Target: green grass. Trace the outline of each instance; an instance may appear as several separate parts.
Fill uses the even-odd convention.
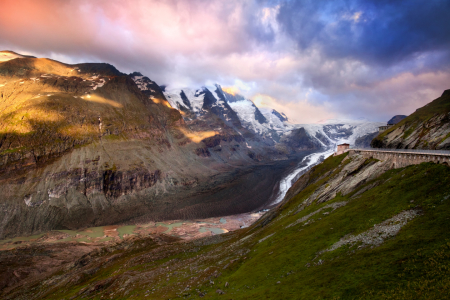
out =
[[[348,153],[346,153],[336,156],[331,156],[324,161],[320,164],[314,167],[311,171],[308,182],[308,186],[300,193],[293,197],[290,203],[299,202],[300,200],[304,200],[308,197],[319,187],[323,184],[325,184],[328,179],[336,174],[340,170],[336,168],[342,163],[341,168],[343,167],[351,161],[351,159],[345,160],[343,164],[342,162],[348,155]],[[329,176],[324,176],[328,173],[332,173]]]
[[[252,258],[223,281],[229,281],[239,292],[233,293],[241,299],[260,299],[260,297],[274,299],[331,299],[335,297],[346,299],[382,298],[383,292],[397,290],[398,299],[402,299],[402,290],[412,289],[412,282],[422,283],[432,277],[436,279],[450,275],[448,267],[449,256],[439,254],[439,260],[436,264],[441,267],[442,273],[431,271],[424,275],[420,272],[404,272],[406,262],[430,263],[436,255],[436,251],[443,251],[450,236],[449,229],[450,201],[448,185],[450,178],[449,167],[428,163],[403,169],[391,170],[380,177],[385,183],[364,193],[360,197],[353,200],[340,196],[332,201],[348,200],[349,204],[327,215],[315,215],[316,221],[306,226],[298,225],[287,229],[283,228],[292,221],[308,214],[324,205],[312,205],[297,215],[275,220],[264,235],[276,232],[272,237],[253,247]],[[370,248],[354,251],[356,247],[339,249],[317,257],[318,252],[329,247],[347,234],[358,234],[412,206],[423,209],[424,214],[409,222],[395,238],[389,240],[379,247]],[[306,267],[308,263],[317,262],[319,258],[325,262],[321,265]],[[449,290],[448,279],[447,284],[438,294],[445,295]],[[421,249],[422,256],[417,258],[417,249]],[[296,272],[288,276],[282,276],[291,271]],[[255,286],[249,289],[245,286]],[[290,206],[299,204],[294,202]]]
[[[405,139],[412,134],[417,127],[417,123],[413,123],[404,133],[403,135],[403,139]]]
[[[101,138],[103,138],[109,141],[119,141],[126,140],[126,137],[124,135],[118,134],[119,135],[112,134],[108,134],[110,135],[106,135]]]
[[[395,125],[378,135],[375,139],[381,141],[384,137],[398,128],[405,125],[406,130],[404,134],[403,138],[407,138],[416,128],[420,123],[425,122],[435,116],[439,114],[445,114],[450,112],[450,95],[445,95],[436,99],[424,106],[418,109],[412,114]]]
[[[439,143],[441,143],[445,141],[446,139],[450,137],[450,131],[444,138],[443,137]]]
[[[201,298],[194,288],[206,293],[202,299],[445,299],[450,291],[450,168],[444,165],[428,163],[390,170],[346,195],[339,194],[333,199],[322,204],[313,203],[297,213],[297,208],[319,185],[326,185],[328,180],[352,160],[344,154],[326,160],[311,171],[310,185],[281,207],[276,218],[262,228],[259,222],[248,228],[224,235],[230,239],[223,242],[205,246],[189,243],[173,244],[164,248],[167,253],[159,257],[147,252],[158,247],[154,244],[140,248],[130,248],[100,255],[124,254],[118,260],[104,266],[94,275],[81,280],[76,284],[47,295],[48,299],[58,299],[75,295],[86,286],[107,278],[125,276],[121,282],[137,274],[152,274],[163,271],[162,275],[152,281],[140,281],[133,286],[127,295],[121,293],[116,286],[114,299],[143,298],[146,290],[156,290],[148,299],[177,299],[176,288],[192,285],[191,289],[183,293],[188,299]],[[406,210],[414,208],[421,211],[421,215],[408,222],[395,237],[385,240],[381,246],[357,248],[361,243],[341,247],[329,252],[322,252],[347,235],[355,235],[370,230],[374,226]],[[307,221],[288,227],[297,220],[319,210],[328,204],[344,201],[348,204],[334,210],[327,208],[311,216]],[[353,198],[359,190],[375,182],[379,185]],[[183,275],[166,280],[165,272],[172,274],[175,270]],[[93,299],[110,298],[100,292],[89,297]],[[220,295],[215,292],[220,287],[227,295]],[[194,286],[190,280],[197,276],[199,280]],[[375,161],[368,159],[362,165],[367,166]],[[211,276],[214,271],[221,272],[217,278]],[[165,266],[179,266],[168,270]],[[209,284],[210,279],[214,281],[214,285]]]
[[[313,167],[311,176],[310,177],[310,181],[313,181],[326,173],[335,169],[339,166],[344,159],[348,156],[348,152],[337,156],[331,156],[325,160],[321,163],[314,167]]]

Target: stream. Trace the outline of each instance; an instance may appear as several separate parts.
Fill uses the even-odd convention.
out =
[[[271,204],[271,206],[280,203],[284,198],[288,190],[299,177],[308,170],[315,165],[319,163],[324,159],[330,156],[335,152],[335,148],[333,147],[324,151],[313,153],[304,157],[301,162],[297,165],[295,169],[289,173],[284,178],[280,180],[279,187],[279,191],[277,196],[275,200]]]

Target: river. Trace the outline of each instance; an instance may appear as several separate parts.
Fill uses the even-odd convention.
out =
[[[304,157],[293,170],[290,171],[285,177],[280,180],[278,192],[276,198],[270,204],[270,206],[276,205],[283,200],[288,190],[299,177],[313,166],[317,164],[326,158],[332,155],[335,151],[334,147],[320,152],[310,154]]]

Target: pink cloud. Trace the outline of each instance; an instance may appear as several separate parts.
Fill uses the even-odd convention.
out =
[[[330,58],[313,45],[305,49],[298,49],[294,41],[280,31],[277,20],[279,5],[263,6],[260,1],[218,0],[194,0],[184,1],[136,0],[130,1],[108,0],[83,0],[71,1],[49,0],[2,0],[0,11],[0,47],[28,54],[49,57],[67,62],[101,61],[111,63],[124,72],[139,71],[161,84],[171,84],[197,87],[206,83],[217,82],[225,86],[233,85],[237,79],[249,87],[245,95],[250,98],[263,95],[270,97],[273,108],[284,112],[300,122],[312,122],[330,117],[367,117],[375,119],[384,119],[393,112],[406,114],[434,99],[449,85],[450,73],[417,69],[413,72],[406,61],[391,68],[373,67],[351,57]]]
[[[272,108],[280,112],[284,112],[290,121],[290,122],[298,124],[304,124],[317,123],[322,120],[331,119],[335,118],[336,116],[327,105],[314,105],[307,100],[303,99],[298,101],[287,102],[279,100],[270,96],[261,94],[257,94],[251,98],[257,107],[267,107]]]

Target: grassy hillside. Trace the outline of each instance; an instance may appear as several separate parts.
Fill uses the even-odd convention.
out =
[[[166,299],[182,298],[231,299],[444,299],[450,292],[450,190],[450,167],[443,165],[428,163],[390,170],[375,178],[365,182],[346,195],[339,194],[329,201],[322,203],[313,202],[305,207],[304,202],[319,187],[326,187],[331,179],[357,160],[344,154],[329,158],[302,177],[305,188],[254,225],[239,231],[192,242],[179,242],[167,237],[144,237],[129,240],[88,255],[45,280],[29,284],[13,291],[5,298],[24,297],[30,299],[59,299],[77,296],[89,299]],[[368,159],[357,166],[342,180],[353,180],[376,160]]]
[[[380,139],[392,132],[396,129],[404,125],[408,126],[415,123],[426,122],[434,116],[438,114],[445,114],[450,112],[450,92],[444,92],[442,96],[436,99],[424,106],[418,109],[412,114],[387,130],[379,135],[377,138]]]
[[[387,130],[381,133],[372,140],[372,146],[377,147],[389,147],[404,148],[405,146],[409,148],[429,148],[433,149],[436,147],[440,148],[442,147],[447,148],[447,146],[441,145],[446,139],[450,137],[450,130],[448,125],[450,122],[450,90],[446,90],[441,96],[424,106],[418,109],[412,114]]]

